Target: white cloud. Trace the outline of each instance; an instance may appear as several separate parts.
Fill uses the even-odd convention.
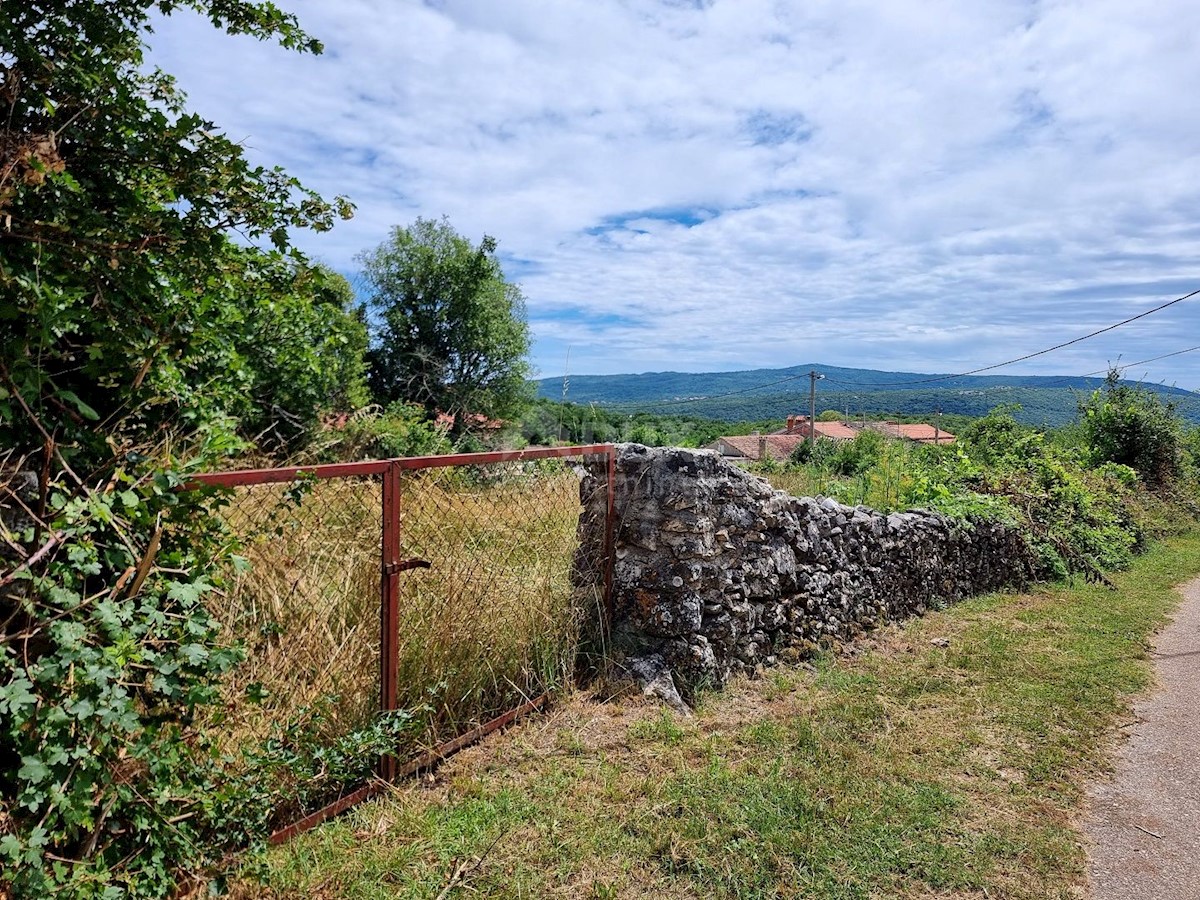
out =
[[[359,205],[356,220],[302,245],[341,269],[354,270],[353,254],[381,242],[391,226],[442,213],[473,239],[489,232],[521,267],[541,370],[556,374],[570,344],[573,371],[702,370],[811,362],[924,371],[963,370],[1036,350],[1156,305],[1195,279],[1200,194],[1200,61],[1200,7],[1178,0],[1139,5],[1111,2],[787,2],[728,0],[696,5],[645,0],[525,0],[421,3],[380,0],[309,0],[287,4],[328,47],[324,57],[306,57],[217,33],[196,17],[179,14],[158,26],[151,59],[177,75],[196,108],[252,147],[256,161],[279,163],[325,194],[346,193]],[[1200,320],[1200,305],[1187,304],[1013,371],[1090,372],[1123,352],[1129,361],[1183,348]],[[1200,387],[1200,354],[1165,360],[1150,375]]]

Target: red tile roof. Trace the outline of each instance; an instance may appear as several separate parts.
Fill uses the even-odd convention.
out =
[[[944,430],[938,429],[926,423],[916,423],[912,424],[903,424],[898,426],[901,436],[909,440],[927,443],[949,443],[954,441],[954,435]]]
[[[717,450],[725,456],[739,457],[751,460],[760,460],[760,441],[765,442],[766,455],[776,460],[782,461],[787,459],[796,446],[804,440],[803,436],[793,435],[749,435],[747,436],[732,436],[720,438],[709,447]]]
[[[464,414],[464,422],[466,427],[477,431],[487,431],[498,430],[504,427],[504,422],[496,420],[492,420],[481,414],[475,413]],[[440,428],[449,429],[453,427],[454,419],[450,413],[438,412],[435,419],[435,425]]]
[[[857,431],[842,422],[820,422],[818,421],[815,426],[817,437],[822,437],[837,440],[851,440],[857,435]],[[807,433],[807,427],[803,430]]]
[[[721,438],[709,445],[709,449],[716,449],[726,456],[739,457],[755,461],[760,459],[760,441],[765,441],[766,456],[779,461],[788,459],[797,446],[807,440],[807,434],[771,434],[765,435],[731,436]],[[817,437],[821,439],[844,440],[853,438],[855,432],[840,423],[819,423],[817,425]],[[832,429],[827,427],[831,425],[839,426]]]
[[[893,422],[868,422],[866,427],[883,433],[890,437],[905,439],[919,443],[931,443],[946,444],[951,443],[956,439],[953,434],[944,430],[937,429],[933,426],[926,423],[900,424]]]
[[[826,422],[817,421],[816,426],[816,436],[837,440],[852,440],[858,432],[841,421]],[[808,416],[789,416],[785,428],[775,433],[781,435],[801,435],[807,437],[809,433]]]

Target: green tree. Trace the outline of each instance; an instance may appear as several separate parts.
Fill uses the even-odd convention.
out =
[[[235,346],[246,367],[248,385],[235,412],[243,434],[265,448],[293,446],[309,437],[320,413],[352,411],[369,403],[365,379],[367,328],[348,280],[325,266],[294,265],[281,270],[262,272],[246,286],[246,295],[263,297],[263,302],[230,310],[229,331],[236,336]]]
[[[1121,382],[1119,370],[1110,369],[1103,387],[1079,402],[1079,412],[1085,445],[1093,463],[1114,462],[1134,468],[1148,484],[1155,487],[1165,486],[1180,474],[1182,458],[1182,426],[1173,404],[1162,400],[1157,394],[1138,385]]]
[[[505,418],[519,413],[530,400],[528,352],[530,339],[520,287],[506,281],[496,256],[496,240],[485,236],[477,247],[455,231],[444,217],[441,221],[420,218],[410,228],[395,227],[386,242],[360,257],[370,294],[367,303],[379,322],[369,353],[369,381],[375,401],[384,405],[401,400],[422,405],[431,419],[441,412],[453,417],[452,433],[456,438],[470,428],[472,415]]]
[[[317,53],[321,47],[273,4],[248,0],[24,0],[6,4],[0,26],[0,474],[0,895],[9,887],[19,896],[159,896],[173,891],[178,875],[212,866],[256,833],[255,812],[224,775],[212,745],[189,724],[198,706],[215,701],[220,678],[238,659],[205,606],[230,552],[198,492],[181,490],[189,470],[214,465],[237,443],[235,415],[253,419],[255,390],[277,397],[295,373],[247,333],[263,322],[322,316],[306,280],[318,277],[288,242],[291,227],[327,229],[349,204],[326,202],[277,169],[257,168],[214,124],[188,112],[172,78],[143,64],[151,14],[190,6],[222,29]],[[234,229],[264,250],[229,240]],[[301,333],[285,338],[293,348],[309,339]]]

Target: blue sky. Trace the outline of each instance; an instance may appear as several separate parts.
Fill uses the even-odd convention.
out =
[[[303,249],[352,276],[357,253],[381,243],[391,226],[443,215],[474,241],[490,233],[527,299],[537,370],[546,376],[573,374],[744,369],[812,362],[920,372],[961,372],[1056,344],[1200,288],[1200,5],[1189,0],[1054,2],[675,0],[428,0],[281,0],[327,48],[319,58],[220,34],[188,12],[157,24],[150,59],[178,77],[194,108],[245,145],[253,161],[282,166],[322,193],[349,195],[358,214],[329,234],[301,236]],[[1200,345],[1199,296],[1113,333],[996,373],[1075,374]],[[1127,375],[1200,389],[1199,351],[1130,370]]]

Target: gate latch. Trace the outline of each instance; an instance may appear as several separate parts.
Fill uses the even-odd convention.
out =
[[[395,563],[391,563],[383,565],[383,573],[389,575],[393,575],[403,571],[418,568],[431,568],[431,562],[420,558],[409,558]]]

